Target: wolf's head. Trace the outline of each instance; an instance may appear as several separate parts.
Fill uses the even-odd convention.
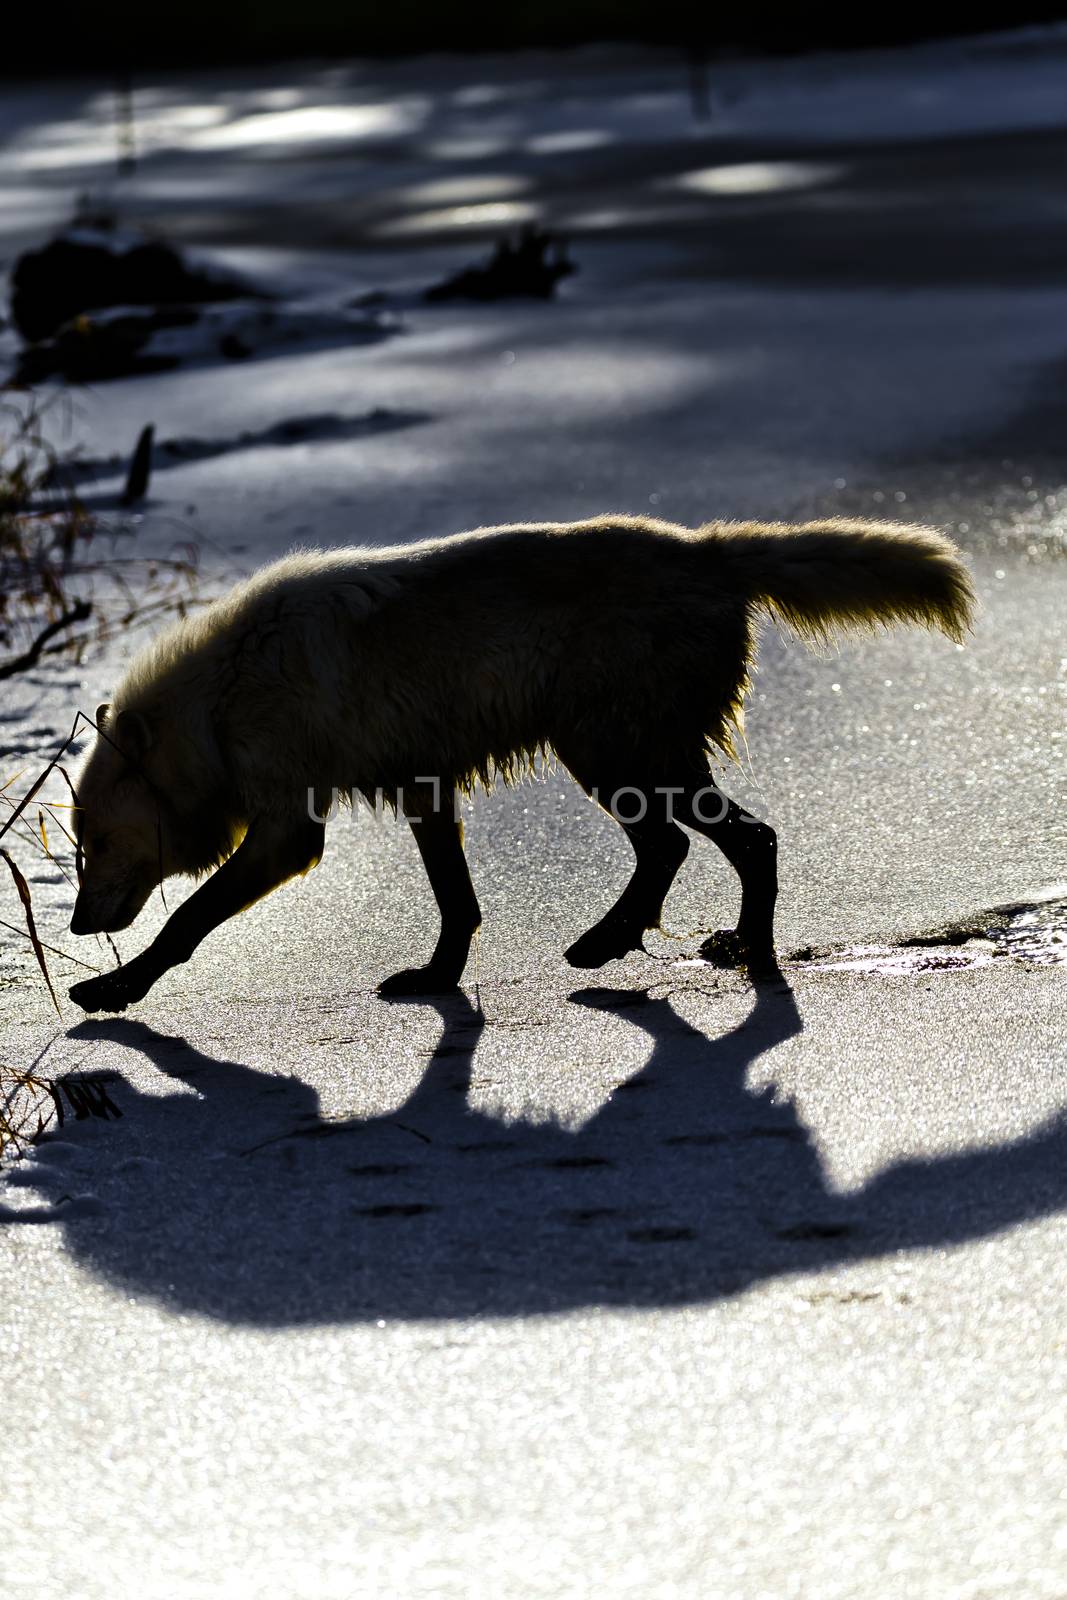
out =
[[[74,934],[116,932],[129,926],[161,880],[178,869],[173,857],[168,803],[152,781],[149,769],[153,740],[150,724],[141,713],[129,709],[116,713],[106,704],[97,709],[98,738],[78,781],[76,818],[79,861],[79,890],[70,926]]]

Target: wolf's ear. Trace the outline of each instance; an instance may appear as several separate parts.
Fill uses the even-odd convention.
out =
[[[152,734],[149,724],[141,713],[131,710],[121,710],[118,715],[115,727],[117,741],[123,753],[135,760],[141,760],[152,745]]]
[[[110,703],[105,702],[100,704],[97,708],[95,716],[95,721],[98,731],[105,722],[110,709]]]

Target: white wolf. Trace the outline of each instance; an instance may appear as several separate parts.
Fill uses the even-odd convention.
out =
[[[79,781],[80,888],[70,927],[80,934],[125,929],[162,878],[212,873],[175,913],[148,949],[120,969],[75,985],[70,995],[87,1010],[120,1010],[143,997],[163,972],[190,957],[207,932],[281,883],[317,864],[324,847],[323,814],[331,792],[397,797],[413,828],[441,914],[440,937],[428,964],[385,980],[382,993],[434,992],[458,985],[480,917],[453,808],[455,791],[521,771],[538,751],[551,751],[623,824],[637,857],[633,877],[614,906],[566,952],[573,965],[592,968],[640,947],[644,930],[657,926],[667,891],[689,848],[680,823],[713,839],[741,876],[742,904],[737,928],[707,942],[710,957],[746,964],[753,979],[781,979],[774,951],[776,835],[713,788],[708,748],[733,752],[760,612],[773,614],[810,639],[831,630],[907,620],[937,627],[958,641],[969,621],[974,593],[953,544],[933,530],[854,519],[785,525],[712,523],[693,531],[653,519],[619,516],[574,523],[497,527],[401,548],[298,552],[268,566],[201,613],[172,628],[137,656],[98,719],[99,735]]]

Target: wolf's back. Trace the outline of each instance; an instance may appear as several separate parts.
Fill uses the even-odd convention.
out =
[[[975,598],[969,575],[951,541],[934,529],[861,519],[832,519],[797,525],[772,524],[708,525],[699,535],[714,546],[732,581],[750,602],[768,610],[808,640],[817,641],[837,631],[868,629],[879,623],[914,623],[939,629],[958,643],[971,622]]]

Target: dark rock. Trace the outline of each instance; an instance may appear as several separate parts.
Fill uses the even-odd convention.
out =
[[[158,329],[189,325],[197,320],[198,312],[187,306],[162,310],[113,312],[91,317],[80,315],[59,329],[55,338],[22,350],[12,381],[16,387],[34,385],[58,377],[77,384],[173,369],[178,363],[175,356],[146,353],[145,346]]]
[[[191,266],[177,250],[163,241],[88,229],[75,229],[54,239],[40,249],[22,254],[12,272],[11,314],[16,329],[31,344],[48,338],[81,313],[122,306],[169,306],[262,297],[262,293],[228,272]]]
[[[236,333],[230,332],[222,336],[219,341],[219,352],[225,358],[232,361],[248,359],[252,353],[250,346]]]
[[[575,272],[577,267],[567,254],[565,243],[530,223],[513,236],[499,240],[488,263],[467,268],[425,291],[424,298],[431,302],[455,299],[490,301],[506,298],[552,298],[560,279]]]

